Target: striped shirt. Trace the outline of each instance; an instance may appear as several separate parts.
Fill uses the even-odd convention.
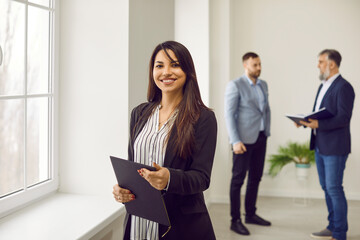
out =
[[[156,107],[139,134],[136,138],[134,144],[134,161],[140,163],[152,166],[152,161],[159,165],[163,166],[167,143],[166,140],[169,133],[179,110],[175,110],[172,116],[165,122],[163,126],[159,130],[159,112],[161,105]],[[132,215],[131,218],[131,224],[130,239],[133,240],[158,240],[159,238],[158,227],[158,223]],[[149,207],[151,207],[151,203],[149,203]]]

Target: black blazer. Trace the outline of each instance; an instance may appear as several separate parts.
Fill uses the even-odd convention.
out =
[[[311,133],[310,149],[314,149],[316,145],[322,155],[345,155],[351,152],[350,120],[351,119],[355,95],[353,88],[350,83],[339,75],[330,86],[325,95],[321,103],[320,108],[324,107],[333,114],[333,117],[318,120],[320,126],[316,130],[316,136],[312,129]],[[322,86],[322,84],[318,90],[316,99]],[[313,110],[315,110],[316,100],[315,102]]]
[[[203,239],[210,240],[215,239],[215,236],[209,215],[205,203],[203,193],[209,186],[211,173],[216,145],[217,131],[217,124],[215,116],[213,112],[206,109],[202,109],[198,120],[194,127],[195,133],[195,149],[192,155],[186,159],[181,158],[178,153],[173,152],[175,139],[176,127],[174,126],[170,134],[165,155],[164,166],[170,170],[170,183],[168,189],[164,194],[164,199],[167,209],[172,227],[170,231],[161,239],[184,239],[193,240]],[[131,116],[130,127],[130,137],[128,153],[128,160],[134,161],[133,145],[136,138],[146,123],[147,119],[140,120],[141,115],[145,109],[153,105],[155,103],[143,103],[133,109]],[[160,236],[167,231],[167,226],[159,225],[159,234]],[[128,213],[125,219],[125,224],[130,223]]]

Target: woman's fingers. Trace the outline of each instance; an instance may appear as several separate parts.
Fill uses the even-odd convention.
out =
[[[153,163],[154,168],[155,167],[157,171],[161,169],[161,166],[157,164],[154,162]]]
[[[130,190],[119,187],[119,186],[117,183],[113,188],[113,194],[114,198],[117,202],[124,203],[131,201],[135,199],[135,195],[131,193],[131,191]]]
[[[163,190],[167,185],[169,177],[170,174],[168,169],[166,168],[160,167],[159,165],[155,164],[154,163],[154,167],[158,170],[154,171],[151,171],[147,169],[143,168],[138,170],[138,173],[145,179],[155,188],[158,190]]]

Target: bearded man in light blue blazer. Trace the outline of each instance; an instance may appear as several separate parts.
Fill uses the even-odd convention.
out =
[[[239,78],[231,81],[227,85],[225,95],[225,120],[230,142],[233,150],[233,161],[232,176],[230,190],[231,212],[231,224],[230,229],[239,234],[246,235],[250,234],[248,230],[243,224],[241,220],[240,208],[240,194],[243,183],[248,172],[248,177],[245,201],[245,223],[266,226],[271,226],[270,222],[260,217],[256,213],[256,204],[258,189],[263,173],[265,158],[267,139],[270,135],[270,110],[268,98],[268,87],[266,82],[258,78],[261,72],[261,62],[259,57],[256,53],[248,52],[243,57],[243,65],[245,70],[245,74]]]

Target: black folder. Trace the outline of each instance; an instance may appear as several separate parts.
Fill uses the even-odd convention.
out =
[[[286,117],[287,117],[295,122],[301,126],[300,121],[309,122],[308,118],[309,119],[323,119],[328,118],[333,116],[325,107],[323,108],[322,108],[317,111],[311,113],[307,115],[302,114],[292,115],[287,114]]]
[[[112,164],[119,186],[126,189],[130,190],[135,196],[135,200],[125,203],[124,203],[126,210],[129,214],[141,217],[158,223],[169,227],[170,230],[170,222],[162,195],[161,191],[158,190],[152,187],[144,178],[140,176],[137,170],[144,168],[154,171],[156,169],[150,166],[134,162],[111,156],[110,157]]]

